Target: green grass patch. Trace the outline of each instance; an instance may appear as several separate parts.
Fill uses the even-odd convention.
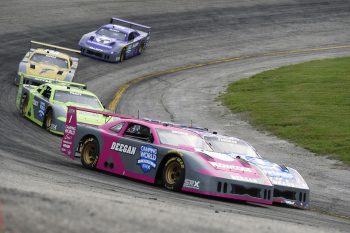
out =
[[[247,112],[252,124],[261,129],[269,131],[280,137],[291,140],[297,144],[318,154],[331,154],[350,165],[350,57],[343,58],[319,60],[283,67],[273,70],[266,71],[246,79],[230,84],[225,94],[219,97],[223,104],[235,112]]]

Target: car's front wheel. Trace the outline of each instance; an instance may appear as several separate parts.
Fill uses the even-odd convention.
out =
[[[120,54],[120,56],[119,61],[122,62],[125,60],[126,54],[126,48],[123,48]]]
[[[171,158],[165,163],[163,171],[163,180],[162,178],[165,188],[166,188],[170,190],[179,191],[182,187],[184,182],[185,176],[185,166],[184,162],[181,157],[176,156]]]
[[[92,138],[90,138],[84,141],[81,153],[81,162],[84,167],[90,169],[95,169],[98,160],[99,154],[99,145],[96,139]]]

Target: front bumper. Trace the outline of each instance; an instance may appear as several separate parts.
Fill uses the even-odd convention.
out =
[[[214,177],[207,175],[202,175],[197,177],[193,177],[190,179],[186,179],[182,190],[183,191],[224,198],[229,199],[241,200],[251,202],[266,204],[272,204],[273,186],[269,185],[254,183],[240,181],[231,179],[227,179],[218,177]],[[198,186],[190,186],[191,182],[187,182],[188,180],[197,182]]]
[[[119,62],[119,54],[117,53],[104,52],[105,51],[96,50],[90,47],[81,47],[81,54],[87,56],[100,60],[111,62]]]
[[[295,188],[286,186],[275,185],[274,187],[273,198],[273,202],[276,203],[280,203],[299,208],[305,209],[309,208],[310,192],[310,190],[306,189]]]

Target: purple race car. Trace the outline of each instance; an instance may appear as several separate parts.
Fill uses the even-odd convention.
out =
[[[82,165],[87,168],[101,170],[147,182],[161,184],[168,189],[178,191],[183,191],[207,195],[266,204],[272,204],[273,186],[267,176],[262,172],[260,168],[242,159],[219,153],[214,152],[205,141],[197,134],[188,130],[162,123],[158,123],[147,120],[141,120],[104,112],[74,107],[68,107],[67,120],[61,146],[61,151],[68,156],[73,159],[76,153],[80,154]],[[82,111],[109,116],[119,117],[118,119],[100,126],[77,123],[77,111]]]
[[[274,163],[272,163],[264,159],[257,153],[255,149],[246,142],[240,139],[233,137],[224,136],[203,131],[191,131],[198,133],[210,146],[215,152],[226,154],[234,158],[241,158],[261,168],[274,186],[273,198],[273,202],[277,203],[281,203],[300,208],[308,208],[309,206],[310,191],[308,186],[300,174],[295,169]]]
[[[150,38],[151,27],[116,18],[111,18],[110,23],[105,25],[94,31],[83,35],[79,42],[79,45],[81,49],[81,54],[102,60],[113,62],[121,62],[128,58],[141,54],[146,48],[149,42]],[[126,25],[128,26],[122,26],[121,24]],[[119,24],[115,24],[116,21]]]

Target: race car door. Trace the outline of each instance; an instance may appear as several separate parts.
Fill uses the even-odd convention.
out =
[[[127,59],[128,58],[137,55],[139,50],[140,42],[141,37],[139,33],[135,32],[131,32],[128,37],[128,44],[126,54]]]
[[[34,96],[33,100],[34,118],[33,120],[39,124],[42,125],[42,124],[44,120],[47,107],[50,105],[50,99],[52,91],[50,86],[44,85],[43,87],[38,94]]]
[[[98,162],[97,168],[126,176],[140,180],[153,183],[156,175],[156,170],[158,159],[157,160],[158,151],[157,147],[152,144],[153,140],[151,129],[144,125],[136,123],[125,122],[123,126],[119,123],[109,129],[112,131],[119,130],[121,131],[117,133],[112,133],[108,135],[108,139],[105,141],[103,150]]]

